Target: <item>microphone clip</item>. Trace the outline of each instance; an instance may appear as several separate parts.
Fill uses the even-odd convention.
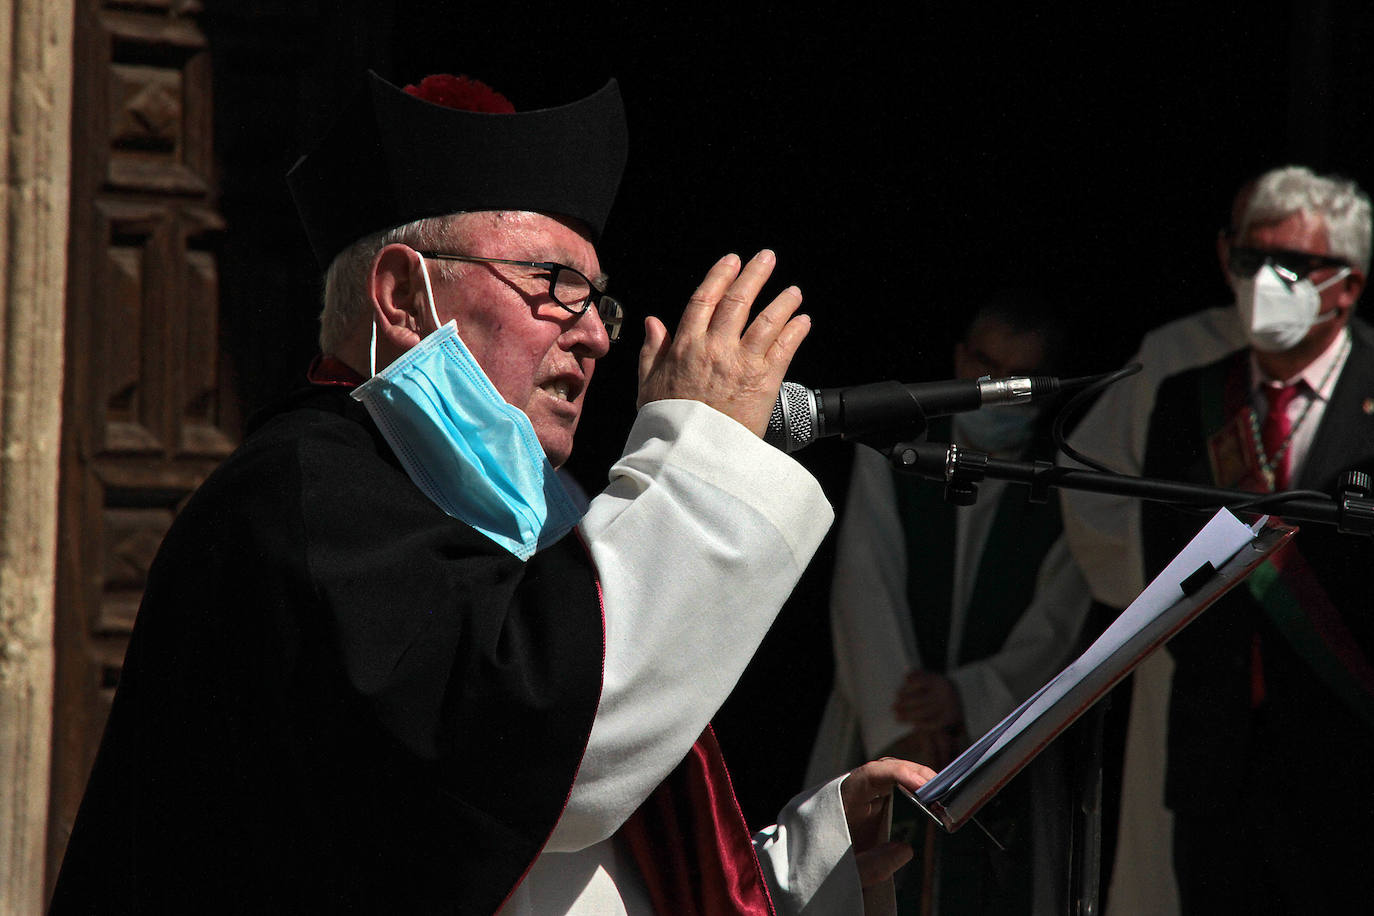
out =
[[[1027,501],[1034,504],[1042,504],[1048,501],[1051,489],[1063,472],[1048,461],[1010,461],[993,458],[989,454],[962,447],[954,443],[937,443],[910,441],[897,443],[888,449],[878,449],[886,454],[893,469],[903,473],[912,473],[945,483],[944,497],[947,502],[959,506],[973,505],[978,499],[978,483],[989,477],[1018,481],[1029,486]]]
[[[988,454],[961,449],[957,444],[950,443],[947,452],[944,498],[947,503],[958,506],[970,506],[977,502],[978,495],[978,483],[985,479]]]
[[[914,473],[935,480],[944,480],[944,501],[957,506],[970,506],[977,502],[978,494],[978,483],[985,479],[989,456],[985,453],[964,449],[953,443],[897,442],[887,454],[894,468],[903,473]]]

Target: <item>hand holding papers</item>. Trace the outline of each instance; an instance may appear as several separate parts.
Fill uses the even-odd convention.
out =
[[[1267,517],[1248,527],[1223,508],[1117,619],[1092,646],[910,797],[950,832],[957,829],[1049,743],[1135,667],[1291,537],[1296,529],[1268,523]]]

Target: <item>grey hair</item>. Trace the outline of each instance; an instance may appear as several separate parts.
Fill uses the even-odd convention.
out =
[[[403,244],[422,250],[443,248],[451,239],[464,218],[473,215],[468,213],[455,213],[442,216],[425,218],[365,236],[338,254],[331,263],[325,274],[319,341],[322,353],[333,353],[353,331],[358,323],[367,319],[370,310],[367,284],[373,262],[380,251],[390,244]],[[449,278],[457,268],[456,263],[439,261],[431,263],[429,270],[436,270],[439,276]]]
[[[1327,233],[1330,254],[1354,265],[1363,273],[1368,274],[1371,244],[1371,206],[1369,198],[1354,181],[1338,176],[1322,176],[1302,166],[1289,166],[1270,170],[1257,179],[1240,227],[1242,235],[1254,223],[1282,220],[1300,211],[1322,216]]]

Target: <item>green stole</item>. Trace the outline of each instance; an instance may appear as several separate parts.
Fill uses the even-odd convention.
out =
[[[991,656],[998,651],[1032,599],[1042,560],[1059,536],[1062,527],[1057,499],[1041,505],[1029,503],[1025,487],[1007,486],[997,506],[988,539],[977,562],[975,579],[955,665],[961,665]],[[957,507],[945,502],[941,483],[893,471],[896,502],[905,537],[907,556],[907,590],[914,632],[924,668],[943,674],[948,666],[950,630],[952,615]],[[931,437],[938,441],[949,433],[947,424],[941,429],[932,428]]]
[[[1285,550],[1267,560],[1245,580],[1247,589],[1276,629],[1324,684],[1369,724],[1374,726],[1374,670],[1345,623],[1343,618],[1293,540]],[[1202,430],[1204,444],[1249,402],[1249,351],[1242,351],[1236,358],[1219,362],[1204,372],[1199,380]]]

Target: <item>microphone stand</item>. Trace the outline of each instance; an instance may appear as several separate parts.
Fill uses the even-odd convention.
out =
[[[1292,495],[1264,494],[1060,466],[1041,460],[1027,461],[1003,460],[953,444],[906,441],[879,448],[895,470],[945,482],[945,499],[957,505],[972,505],[977,499],[979,482],[989,478],[1016,482],[1029,487],[1028,500],[1034,503],[1045,503],[1054,487],[1132,497],[1198,510],[1225,507],[1259,515],[1269,508],[1287,520],[1333,525],[1344,534],[1374,536],[1374,483],[1369,474],[1357,471],[1343,473],[1334,496],[1327,498],[1305,491]],[[1111,698],[1110,694],[1093,709],[1081,742],[1086,766],[1075,775],[1077,816],[1072,818],[1067,879],[1071,913],[1075,916],[1099,916],[1102,825],[1102,801],[1105,721]]]
[[[921,442],[900,442],[878,451],[885,453],[896,470],[946,482],[946,499],[958,505],[970,505],[977,500],[977,483],[989,477],[1028,485],[1030,502],[1045,503],[1052,487],[1125,496],[1195,509],[1226,507],[1259,515],[1269,506],[1286,520],[1333,525],[1342,533],[1374,536],[1374,483],[1368,473],[1353,471],[1343,474],[1335,496],[1321,498],[1303,490],[1290,496],[1283,493],[1265,494],[1060,466],[1042,460],[1020,461],[1000,459],[953,444]]]

